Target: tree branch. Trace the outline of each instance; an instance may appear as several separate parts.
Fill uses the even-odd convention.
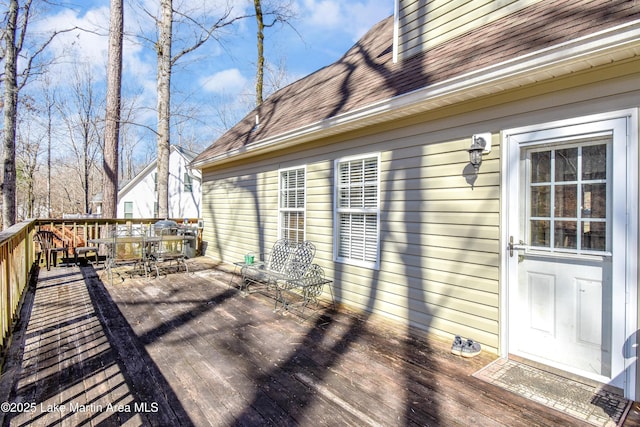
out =
[[[72,28],[56,31],[54,31],[46,41],[27,59],[27,63],[24,69],[21,73],[23,77],[22,82],[18,86],[19,91],[23,89],[32,73],[33,63],[38,56],[42,53],[53,40],[56,36],[63,33],[70,32],[81,28],[77,27],[74,27]],[[21,46],[18,50],[18,53],[21,49]],[[19,43],[22,44],[22,41]]]
[[[192,18],[186,15],[174,10],[174,13],[182,17],[191,22],[201,29],[203,32],[198,40],[192,45],[175,54],[171,60],[171,64],[172,66],[182,57],[198,48],[211,38],[214,32],[220,29],[231,25],[240,20],[253,16],[254,15],[244,15],[235,17],[229,20],[225,20],[230,16],[230,11],[227,11],[224,16],[220,18],[217,22],[207,29],[203,25]]]

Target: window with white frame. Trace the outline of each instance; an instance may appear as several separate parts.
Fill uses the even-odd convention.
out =
[[[379,250],[379,154],[356,158],[342,159],[336,160],[336,224],[335,228],[336,236],[336,260],[350,262],[361,265],[376,268],[378,264]]]
[[[125,201],[124,204],[124,218],[133,218],[133,202],[129,201]]]
[[[184,175],[183,184],[184,182],[183,192],[189,193],[193,192],[193,186],[191,174],[190,176],[188,172],[185,172]]]
[[[279,176],[279,222],[280,238],[287,239],[296,242],[303,242],[305,238],[305,213],[306,185],[305,178],[306,172],[304,167],[300,168],[281,170]]]

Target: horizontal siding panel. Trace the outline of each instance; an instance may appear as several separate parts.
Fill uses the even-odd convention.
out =
[[[450,165],[461,164],[469,159],[467,149],[472,144],[470,140],[463,140],[438,144],[424,145],[425,141],[416,140],[416,146],[398,149],[399,150],[387,151],[382,157],[383,164],[388,164],[396,168],[408,168],[415,167],[414,163],[410,162],[411,159],[419,159],[425,162],[433,164]]]
[[[357,284],[356,286],[371,286],[373,282],[380,280],[392,281],[406,284],[408,277],[427,277],[431,280],[441,279],[443,283],[461,281],[463,286],[473,288],[483,286],[494,292],[494,287],[486,284],[491,281],[497,281],[499,276],[499,269],[495,266],[489,266],[464,262],[432,258],[423,258],[422,263],[409,265],[382,261],[380,271],[365,269],[351,265],[337,263],[332,273],[331,279],[337,281],[344,281]],[[476,285],[475,280],[479,280]]]
[[[395,202],[393,201],[414,200],[427,201],[434,200],[460,200],[469,201],[469,204],[475,204],[474,200],[498,200],[500,195],[497,187],[476,187],[472,190],[468,188],[426,188],[419,191],[399,191],[387,192],[390,194],[382,194],[381,198],[386,201]]]
[[[487,313],[484,317],[494,319],[497,315],[497,307],[499,296],[497,292],[490,292],[463,286],[454,286],[450,284],[433,281],[427,274],[424,278],[407,275],[385,273],[380,275],[380,282],[376,289],[378,293],[392,294],[407,300],[428,301],[433,304],[439,305],[458,310],[466,310],[472,305],[479,310]],[[409,277],[408,285],[404,282]],[[404,305],[398,301],[397,305]]]
[[[434,285],[433,284],[426,289],[410,289],[409,298],[412,304],[425,302],[454,311],[463,312],[470,312],[489,320],[497,321],[499,317],[499,311],[497,307],[498,302],[498,296],[494,294],[485,294],[479,293],[474,297],[467,289],[467,294],[462,295],[462,299],[458,293],[454,296],[447,294],[453,290],[449,287],[445,288],[446,293],[437,293]]]
[[[445,207],[450,210],[434,210],[439,207],[428,204],[431,210],[421,209],[426,202],[411,202],[388,207],[382,214],[383,221],[382,226],[383,231],[393,232],[394,230],[407,231],[413,233],[430,234],[422,228],[428,223],[443,224],[459,224],[485,226],[498,226],[500,223],[500,216],[486,207],[486,212],[475,211],[473,212],[461,212],[450,209],[450,206]]]
[[[466,261],[451,260],[440,258],[427,258],[422,258],[421,262],[418,266],[422,268],[447,272],[463,271],[471,278],[476,277],[494,280],[498,280],[499,276],[499,272],[497,266],[493,265],[489,265],[471,264]],[[390,271],[394,271],[398,268],[398,264],[393,260],[387,261],[383,259],[381,263],[381,268]]]
[[[410,169],[393,174],[389,173],[384,175],[381,184],[382,189],[388,191],[416,191],[428,189],[437,189],[460,188],[474,192],[477,187],[483,188],[500,185],[501,177],[498,172],[488,173],[483,173],[479,175],[474,183],[474,188],[472,191],[465,175],[455,176],[423,177],[422,171],[414,169]]]
[[[467,161],[461,161],[451,164],[441,164],[429,161],[424,157],[403,160],[397,170],[391,171],[388,169],[383,169],[382,177],[383,181],[391,181],[402,177],[405,170],[409,171],[414,170],[419,171],[419,177],[424,178],[430,178],[445,177],[451,179],[463,178],[466,173],[465,168],[469,167],[468,158],[468,153],[459,153],[466,156]],[[476,177],[479,181],[487,174],[494,174],[500,172],[500,163],[497,159],[493,159],[488,157],[483,157],[483,161],[480,167],[479,172]],[[473,171],[470,175],[473,176]]]
[[[496,352],[498,345],[498,339],[499,325],[496,321],[494,325],[487,321],[482,324],[476,323],[472,314],[461,315],[454,320],[441,317],[434,317],[428,313],[417,311],[409,318],[409,323],[413,326],[433,331],[451,331],[446,335],[440,332],[439,335],[447,336],[456,335],[471,338],[484,344],[482,349]]]
[[[420,3],[419,7],[414,3],[410,3],[405,7],[400,8],[398,47],[400,58],[407,58],[417,53],[428,49],[453,38],[533,4],[541,0],[450,0],[444,1],[435,0],[426,4]]]
[[[448,224],[433,222],[435,223],[405,222],[400,221],[396,223],[389,221],[382,222],[382,231],[392,231],[405,227],[409,233],[419,232],[428,235],[433,235],[437,237],[447,236],[456,237],[486,239],[498,239],[499,231],[497,225],[493,226],[491,225],[487,226],[471,224]],[[418,228],[419,231],[410,231]]]
[[[428,283],[437,283],[446,286],[450,286],[454,295],[459,291],[470,290],[490,294],[498,294],[498,285],[494,277],[485,278],[470,274],[465,270],[452,271],[447,269],[437,269],[424,266],[392,266],[387,269],[381,269],[378,273],[355,268],[351,269],[339,263],[337,270],[331,269],[331,260],[325,258],[324,262],[320,260],[321,255],[316,257],[316,261],[325,267],[325,274],[339,285],[363,287],[368,288],[373,286],[374,281],[389,282],[405,287],[418,281],[424,280]],[[487,268],[487,276],[494,276],[498,274],[495,268]],[[438,267],[439,263],[434,265]]]
[[[325,190],[325,194],[313,193],[307,193],[306,198],[307,210],[312,210],[312,208],[317,208],[322,206],[323,210],[327,203],[332,203],[333,199],[333,195],[326,194],[326,188]]]
[[[410,312],[420,310],[429,309],[435,316],[452,318],[453,321],[458,313],[470,312],[494,324],[498,319],[499,313],[496,307],[481,304],[467,299],[453,298],[445,294],[437,294],[424,289],[416,289],[410,288],[409,295],[398,294],[393,292],[387,292],[381,289],[377,291],[383,298],[385,302],[398,307],[404,312]]]
[[[478,265],[498,267],[500,259],[497,253],[474,251],[469,249],[463,250],[431,246],[409,245],[399,245],[387,244],[386,241],[383,247],[384,252],[381,261],[389,263],[397,263],[401,265],[425,266],[425,262],[432,260],[443,260],[460,262],[472,265]],[[397,251],[384,249],[392,249],[396,248]]]
[[[433,269],[429,269],[421,267],[407,267],[404,273],[408,277],[427,280],[431,283],[440,284],[446,287],[452,287],[449,291],[452,295],[457,295],[457,292],[466,290],[467,289],[493,295],[498,294],[498,285],[494,279],[488,279],[475,276],[470,276],[463,271],[459,272],[446,271]],[[399,283],[404,282],[400,279]]]
[[[473,212],[476,214],[483,212],[491,213],[496,212],[501,202],[496,199],[477,201],[471,203],[467,200],[463,199],[451,200],[430,200],[426,201],[418,199],[400,202],[387,203],[385,207],[385,212],[404,211],[408,213],[423,212],[439,212],[443,213],[456,212]]]
[[[419,318],[424,327],[432,328],[435,322],[444,321],[455,324],[468,324],[472,321],[476,329],[493,334],[499,333],[497,320],[479,317],[475,315],[471,315],[467,312],[452,310],[439,306],[426,303],[404,307],[400,305],[393,304],[391,296],[365,295],[346,291],[344,295],[352,304],[361,309],[367,310],[371,310],[372,306],[379,312],[396,317],[412,320],[417,322]]]
[[[414,48],[427,48],[443,42],[471,29],[480,26],[480,22],[485,23],[489,19],[483,19],[483,15],[490,11],[483,7],[492,3],[500,4],[505,2],[498,0],[455,0],[446,2],[447,6],[435,10],[433,14],[429,7],[421,9],[423,20],[418,14],[418,20],[414,21],[414,25],[406,27],[407,31],[400,37],[406,50],[410,51]]]
[[[413,233],[402,232],[390,232],[385,235],[385,244],[392,244],[400,249],[404,247],[414,246],[420,249],[420,254],[428,254],[432,251],[437,251],[443,249],[463,250],[473,252],[489,253],[498,254],[500,249],[500,244],[498,240],[481,239],[465,237],[457,237],[433,235],[417,235]]]

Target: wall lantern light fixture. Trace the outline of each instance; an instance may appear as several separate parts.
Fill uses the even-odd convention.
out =
[[[474,168],[477,174],[479,169],[482,162],[482,155],[491,151],[491,133],[484,133],[482,134],[476,134],[472,136],[472,144],[467,150],[469,154],[469,160],[471,164]]]

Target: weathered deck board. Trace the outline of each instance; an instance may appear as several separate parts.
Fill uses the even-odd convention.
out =
[[[0,400],[38,404],[35,410],[2,414],[1,425],[179,425],[183,426],[272,425],[334,426],[339,425],[434,425],[529,426],[584,425],[575,419],[480,381],[470,375],[492,360],[489,354],[465,360],[448,352],[450,343],[364,315],[330,310],[302,322],[296,315],[273,313],[273,301],[257,293],[244,298],[234,289],[228,287],[229,277],[199,261],[195,276],[179,274],[160,279],[139,279],[110,283],[91,267],[58,268],[42,272],[35,293],[24,303],[21,331],[16,331],[0,384]],[[115,404],[133,412],[117,412]]]

